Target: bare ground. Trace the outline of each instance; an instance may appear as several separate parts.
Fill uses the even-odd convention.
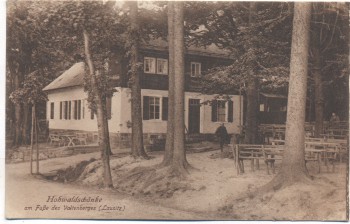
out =
[[[180,211],[185,211],[193,214],[191,219],[219,219],[244,220],[346,220],[346,163],[338,164],[334,173],[327,171],[326,167],[322,165],[322,171],[319,175],[314,164],[308,164],[308,170],[314,178],[311,184],[299,183],[275,192],[268,193],[255,197],[248,197],[249,193],[269,182],[274,176],[266,174],[266,167],[261,164],[260,169],[252,172],[248,163],[245,164],[246,173],[242,175],[237,175],[233,160],[228,158],[222,158],[218,150],[199,153],[192,153],[187,155],[188,162],[194,167],[186,179],[175,179],[171,177],[164,178],[165,170],[155,166],[162,161],[162,152],[152,153],[150,160],[136,160],[129,156],[112,156],[111,162],[113,182],[117,191],[130,196],[132,199],[139,200],[146,204],[152,201],[164,208],[173,209],[179,213],[174,213],[172,217],[176,219],[184,219]],[[72,183],[64,186],[78,186],[87,189],[97,189],[101,184],[101,176],[102,172],[100,160],[84,163],[85,170]],[[58,166],[61,169],[91,158],[87,154],[64,158],[69,165]],[[55,163],[51,163],[45,170],[57,170]],[[279,165],[277,163],[277,173]],[[70,167],[74,171],[78,170]],[[248,196],[241,199],[244,195]]]
[[[248,193],[253,191],[267,183],[272,179],[274,175],[267,175],[265,166],[261,164],[259,170],[251,171],[249,164],[245,164],[246,173],[242,175],[237,175],[233,160],[221,157],[219,151],[188,154],[188,161],[196,169],[192,169],[186,179],[179,179],[163,178],[164,169],[158,169],[156,165],[162,161],[162,154],[155,154],[151,160],[135,160],[130,157],[126,157],[111,161],[113,181],[119,191],[132,195],[136,195],[154,200],[163,205],[188,211],[216,213],[237,220],[346,220],[346,163],[337,164],[335,172],[329,172],[323,164],[321,174],[317,173],[317,165],[312,163],[306,165],[314,180],[310,183],[298,183],[275,192],[271,192],[251,198]],[[89,165],[79,180],[82,185],[95,185],[99,183],[100,169],[98,160]],[[248,195],[244,199],[239,199],[243,196]],[[277,172],[280,164],[277,163]],[[136,179],[134,175],[138,175]]]

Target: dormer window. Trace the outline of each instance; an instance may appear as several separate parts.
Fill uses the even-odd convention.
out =
[[[201,74],[201,63],[197,62],[191,62],[191,77],[199,77]]]

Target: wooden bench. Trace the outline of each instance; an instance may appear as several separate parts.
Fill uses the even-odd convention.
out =
[[[61,142],[63,146],[65,142],[64,141],[58,134],[49,134],[49,138],[50,144],[51,145],[55,143],[58,143],[59,146],[61,146]]]
[[[87,145],[87,137],[88,139],[87,133],[75,133],[75,137],[73,137],[73,142],[74,140],[77,141],[81,146],[82,144]]]
[[[334,170],[334,162],[338,160],[338,158],[341,163],[343,159],[344,156],[345,158],[348,153],[348,144],[346,140],[336,139],[311,138],[306,138],[305,145],[306,150],[309,149],[324,150],[324,151],[321,155],[321,160],[323,160],[328,170],[328,162],[331,162]],[[284,145],[285,141],[283,140],[274,140],[271,144],[278,145]]]
[[[237,171],[237,175],[244,172],[244,160],[251,160],[251,168],[254,172],[254,161],[258,162],[257,163],[257,167],[259,168],[259,160],[263,160],[265,162],[267,169],[267,174],[270,174],[270,167],[275,174],[275,160],[282,160],[284,151],[284,147],[279,145],[257,145],[243,144],[239,144],[232,147],[232,149],[234,154],[235,164]],[[321,155],[327,151],[322,149],[318,149],[307,148],[305,151],[305,163],[312,161],[317,162],[318,166],[318,172],[322,171],[321,170]],[[329,157],[324,157],[325,159],[330,160],[334,158],[334,154],[330,153],[336,153],[337,152],[329,151],[330,154],[326,154]],[[334,159],[332,163],[333,167],[334,172]]]
[[[259,160],[262,160],[266,162],[266,161],[263,149],[266,145],[263,145],[243,144],[238,144],[233,147],[232,148],[233,156],[234,154],[235,163],[237,170],[237,174],[244,173],[244,160],[250,160],[251,162],[251,170],[254,171],[254,162],[256,162],[257,169],[259,169]],[[273,147],[275,146],[271,146],[269,147]]]

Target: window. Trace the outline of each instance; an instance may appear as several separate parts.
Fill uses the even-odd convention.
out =
[[[168,74],[168,61],[167,59],[163,59],[157,58],[157,74]]]
[[[156,65],[156,59],[154,58],[149,57],[145,57],[144,60],[144,72],[147,73],[155,73],[155,67],[156,69],[155,63]]]
[[[143,120],[167,120],[168,114],[168,99],[169,98],[165,97],[144,96],[143,97]]]
[[[212,103],[212,121],[215,122],[233,122],[233,102],[231,101],[218,100],[214,100]]]
[[[201,63],[195,62],[191,62],[191,76],[193,77],[197,77],[201,75]]]
[[[54,102],[51,102],[50,107],[50,119],[54,119]]]
[[[149,118],[152,119],[160,119],[160,98],[158,97],[150,97],[149,100],[149,109],[150,113]]]
[[[73,115],[75,120],[80,120],[81,118],[81,100],[74,100],[74,102]]]
[[[166,59],[150,57],[144,57],[144,72],[147,73],[159,74],[163,74],[167,75],[168,73],[168,60]]]
[[[265,105],[264,104],[260,104],[259,109],[260,112],[264,112],[265,110]]]
[[[60,102],[60,119],[70,120],[71,119],[71,115],[72,105],[71,101],[64,101]],[[75,106],[73,103],[73,108],[74,110]],[[73,115],[75,119],[75,114],[73,114]]]

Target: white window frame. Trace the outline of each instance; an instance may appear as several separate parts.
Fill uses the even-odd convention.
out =
[[[201,74],[201,63],[199,62],[191,62],[191,77],[199,77]],[[195,67],[194,72],[192,68],[192,67],[194,65]],[[197,70],[197,65],[198,67],[198,73]]]
[[[216,104],[217,108],[216,107],[217,111],[217,122],[220,123],[224,122],[228,122],[228,104],[227,100],[226,103],[225,100],[217,100],[217,106]],[[224,121],[219,121],[219,112],[218,114],[219,110],[219,103],[220,101],[225,103],[225,115]]]
[[[166,59],[161,58],[157,58],[156,69],[157,74],[161,74],[166,75],[168,74],[168,60]],[[165,69],[164,69],[165,71],[163,72],[159,71],[159,66],[157,65],[161,64],[158,62],[165,62]]]
[[[144,73],[148,73],[155,74],[156,72],[156,58],[152,57],[144,57]],[[146,61],[150,60],[149,61],[151,62],[149,63],[153,65],[150,68],[152,69],[148,71],[146,69]]]
[[[151,105],[149,100],[149,106],[148,104],[149,110],[149,120],[152,121],[161,121],[162,119],[162,96],[149,95],[149,97],[148,95],[149,99],[154,98],[158,98],[159,100],[159,117],[158,119],[154,118],[151,118],[151,112],[150,107]]]

